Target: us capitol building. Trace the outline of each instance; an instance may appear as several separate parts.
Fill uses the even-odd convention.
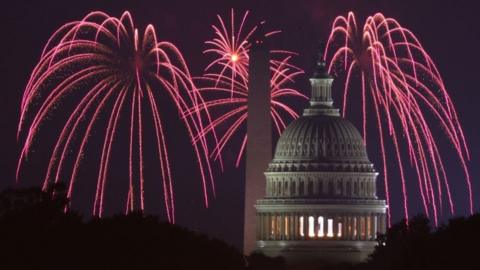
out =
[[[319,59],[311,80],[311,95],[309,107],[305,108],[302,116],[291,123],[282,134],[277,143],[273,160],[269,164],[265,173],[266,179],[265,197],[256,201],[256,250],[270,256],[283,256],[289,265],[295,265],[348,262],[354,263],[364,260],[374,250],[377,233],[386,233],[386,205],[384,200],[377,199],[376,191],[376,179],[378,174],[369,159],[362,136],[353,124],[340,116],[338,109],[334,107],[331,92],[333,79],[328,73],[324,61]]]

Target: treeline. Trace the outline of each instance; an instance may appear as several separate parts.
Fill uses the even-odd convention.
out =
[[[0,269],[138,269],[206,269],[210,270],[221,269],[286,269],[282,258],[270,258],[257,254],[246,257],[238,250],[223,242],[172,224],[161,222],[154,216],[145,216],[140,213],[135,213],[85,221],[78,213],[64,210],[68,202],[62,186],[55,186],[44,192],[39,188],[21,189],[9,189],[0,193]]]
[[[79,213],[72,211],[64,211],[68,203],[63,186],[53,186],[45,192],[38,188],[4,190],[0,194],[0,270],[7,269],[137,269],[142,270],[146,269],[245,270],[284,270],[286,266],[282,258],[269,258],[259,254],[245,256],[235,248],[223,242],[172,224],[161,222],[155,217],[135,213],[85,221]],[[392,226],[385,235],[379,236],[377,248],[366,262],[358,265],[341,265],[318,268],[324,270],[440,270],[444,269],[465,270],[480,269],[480,213],[470,217],[451,219],[448,224],[433,229],[427,217],[418,216],[407,222],[400,222]]]
[[[467,270],[480,269],[480,214],[476,214],[466,218],[458,218],[452,219],[446,224],[433,229],[428,219],[424,216],[418,216],[412,219],[407,223],[403,221],[394,225],[388,230],[386,235],[379,237],[378,241],[379,243],[375,251],[366,263],[353,267],[357,270],[403,270],[407,269],[430,270],[440,270],[444,269],[457,270]]]

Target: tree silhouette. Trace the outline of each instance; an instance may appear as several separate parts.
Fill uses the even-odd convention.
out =
[[[283,269],[283,260],[257,255],[246,257],[238,250],[223,242],[169,223],[160,222],[157,217],[138,212],[99,219],[95,218],[86,221],[77,213],[69,210],[64,185],[53,185],[43,192],[40,188],[8,189],[0,193],[0,269],[148,269],[207,269],[211,270],[240,269]]]
[[[448,224],[440,226],[437,230],[433,231],[429,224],[429,220],[424,216],[418,216],[410,220],[408,224],[404,220],[396,224],[389,229],[386,234],[378,238],[378,245],[374,252],[366,263],[353,267],[356,269],[366,269],[373,270],[380,269],[384,270],[417,269],[427,270],[458,269],[480,269],[480,253],[477,246],[480,240],[480,215],[476,214],[466,218],[458,218],[450,220]]]
[[[152,269],[267,270],[272,269],[279,270],[288,269],[283,258],[271,258],[259,253],[253,253],[249,256],[245,256],[233,247],[221,241],[175,225],[160,222],[157,217],[145,215],[139,212],[103,218],[94,218],[87,221],[76,212],[69,210],[64,185],[52,185],[45,192],[38,188],[8,189],[0,192],[0,269]],[[435,230],[430,227],[428,219],[424,216],[417,216],[410,220],[408,224],[404,221],[397,223],[388,230],[386,234],[378,236],[378,246],[366,262],[358,265],[342,265],[322,266],[321,270],[400,270],[415,269],[428,270],[457,269],[467,270],[480,269],[480,253],[478,247],[480,240],[480,213],[466,218],[456,218]]]

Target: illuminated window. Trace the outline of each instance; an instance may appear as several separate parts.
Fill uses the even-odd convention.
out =
[[[318,217],[319,230],[318,231],[318,237],[324,237],[324,218],[325,217],[322,216]]]
[[[342,237],[342,223],[339,222],[338,225],[338,230],[337,237]]]
[[[367,218],[366,216],[366,221],[367,225],[366,223],[367,238],[369,241],[372,237],[371,230],[371,218],[369,215]]]
[[[310,216],[308,220],[308,236],[311,237],[315,237],[314,226],[314,217],[312,216]]]
[[[284,222],[285,226],[284,227],[285,231],[284,233],[287,238],[289,234],[289,218],[290,217],[286,216]]]
[[[357,237],[357,219],[355,216],[353,219],[353,236],[356,237]]]
[[[274,237],[275,233],[275,221],[276,221],[275,217],[271,217],[271,237]]]
[[[360,235],[361,239],[365,239],[366,231],[365,217],[360,217]]]
[[[328,228],[327,233],[327,237],[333,237],[333,219],[328,219],[327,222]]]
[[[276,237],[281,237],[282,231],[281,232],[281,227],[282,221],[281,216],[277,216],[276,227]]]
[[[347,233],[348,237],[351,237],[353,233],[352,232],[352,223],[353,221],[351,217],[348,217],[347,226],[348,224],[347,229]]]
[[[305,236],[304,233],[304,218],[302,215],[299,220],[300,230],[300,236],[304,237]]]

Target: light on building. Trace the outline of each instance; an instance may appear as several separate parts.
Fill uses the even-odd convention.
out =
[[[328,228],[327,233],[327,237],[331,237],[335,236],[333,234],[333,219],[328,219],[327,222]]]
[[[284,225],[285,223],[284,229],[284,233],[287,238],[289,235],[289,219],[290,218],[286,217],[284,219]]]
[[[300,226],[300,236],[302,237],[306,236],[304,234],[304,218],[302,215],[299,220]]]
[[[318,217],[319,230],[318,231],[318,237],[324,237],[324,218],[325,217],[322,216]]]
[[[310,216],[308,222],[308,226],[309,224],[308,229],[309,227],[308,236],[311,237],[315,237],[314,224],[314,217],[312,216]]]

